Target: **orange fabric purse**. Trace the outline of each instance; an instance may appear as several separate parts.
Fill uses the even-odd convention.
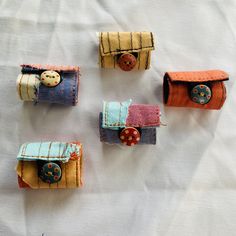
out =
[[[226,89],[224,85],[224,81],[230,79],[227,73],[223,71],[219,70],[209,70],[207,71],[179,72],[167,72],[164,76],[163,80],[163,84],[164,104],[168,106],[183,107],[189,107],[205,109],[220,109],[223,105],[225,101],[226,97]]]

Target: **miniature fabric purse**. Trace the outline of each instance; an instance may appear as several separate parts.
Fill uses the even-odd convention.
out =
[[[156,127],[160,127],[160,111],[159,106],[155,105],[137,104],[133,104],[131,99],[124,102],[103,102],[103,112],[101,112],[99,116],[100,138],[101,142],[104,142],[112,144],[124,144],[128,146],[132,146],[138,144],[156,144]]]
[[[36,103],[41,102],[57,103],[67,105],[76,105],[78,101],[79,79],[79,67],[67,66],[50,66],[48,65],[44,66],[36,64],[30,65],[21,65],[22,69],[22,73],[18,76],[17,81],[17,89],[20,99],[24,101],[32,101]]]
[[[225,101],[226,97],[226,89],[224,85],[224,81],[229,79],[228,74],[223,71],[219,70],[210,70],[208,71],[180,72],[167,72],[164,77],[163,84],[164,104],[168,106],[185,107],[189,107],[207,109],[220,109],[223,105]]]
[[[49,188],[55,189],[60,188],[77,188],[82,186],[82,168],[83,162],[82,149],[82,145],[78,142],[40,142],[36,143],[26,143],[22,145],[18,154],[17,158],[18,162],[16,170],[18,177],[18,183],[20,188],[30,188],[34,189]]]
[[[99,35],[99,63],[102,68],[115,68],[119,67],[125,71],[130,71],[134,69],[139,70],[144,70],[149,69],[150,65],[151,55],[151,51],[154,50],[154,43],[153,36],[152,32],[101,32]]]

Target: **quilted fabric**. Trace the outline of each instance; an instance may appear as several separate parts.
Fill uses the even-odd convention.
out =
[[[135,104],[132,104],[132,100],[131,99],[124,102],[104,102],[103,105],[103,120],[102,127],[105,128],[109,128],[116,129],[129,126],[138,127],[156,127],[160,125],[160,110],[158,105]]]
[[[121,144],[120,135],[118,134],[120,134],[119,130],[117,130],[105,128],[102,127],[102,119],[103,115],[101,112],[99,115],[99,123],[100,141],[102,142],[112,144]],[[156,143],[156,128],[140,128],[141,137],[139,143],[140,144],[151,144],[155,145]]]
[[[68,162],[68,161],[74,153],[79,156],[81,155],[81,148],[79,145],[71,143],[59,142],[37,142],[35,143],[26,143],[21,146],[19,153],[17,157],[17,160],[31,161],[41,160],[48,161],[55,161]]]
[[[131,98],[130,100],[129,100],[122,102],[103,102],[103,114],[104,114],[103,118],[103,122],[102,124],[103,128],[111,128],[115,129],[126,126],[126,121],[128,114],[129,107],[132,102]]]

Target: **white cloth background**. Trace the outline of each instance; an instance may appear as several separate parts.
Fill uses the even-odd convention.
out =
[[[0,142],[1,153],[0,164],[0,235],[96,235],[151,235],[180,236],[198,235],[236,235],[236,133],[235,85],[236,69],[236,0],[135,0],[123,1],[93,0],[35,1],[0,0]],[[23,142],[40,140],[80,140],[84,145],[84,188],[77,190],[18,190],[14,168],[16,164],[16,156],[20,146]],[[154,146],[136,146],[132,148],[102,144],[99,140],[98,123],[98,115],[102,108],[102,100],[124,100],[130,98],[137,103],[159,103],[162,111],[162,121],[169,125],[158,129],[158,143]],[[30,63],[76,65],[81,66],[81,82],[78,107],[66,107],[58,105],[23,103],[17,97],[15,82],[22,63]],[[228,97],[222,111],[211,111],[164,107],[162,103],[162,78],[165,71],[200,70],[221,68],[230,74],[230,81],[226,82]],[[96,31],[151,31],[155,34],[156,49],[152,54],[151,69],[144,72],[134,72],[128,73],[116,70],[99,70],[97,63],[98,42]]]

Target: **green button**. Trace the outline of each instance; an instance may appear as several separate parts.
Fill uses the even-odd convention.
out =
[[[200,104],[205,104],[209,102],[212,96],[211,90],[208,86],[201,84],[194,86],[192,90],[191,91],[191,98],[193,102]]]
[[[57,183],[59,181],[60,181],[62,173],[61,170],[60,166],[56,163],[52,162],[48,162],[43,165],[40,171],[40,177],[42,180],[42,181],[50,184]]]

